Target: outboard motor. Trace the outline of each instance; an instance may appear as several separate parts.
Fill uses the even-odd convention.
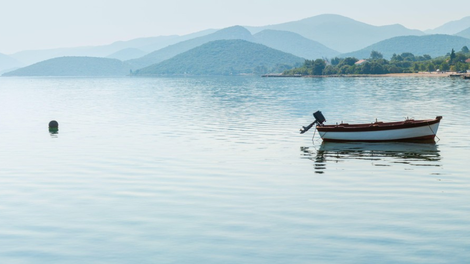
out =
[[[313,115],[315,119],[315,120],[319,125],[323,125],[323,124],[326,120],[324,116],[322,115],[321,111],[316,111]]]
[[[300,128],[300,133],[302,134],[306,132],[312,128],[316,123],[320,125],[324,125],[323,124],[326,120],[324,116],[322,115],[321,111],[316,111],[313,115],[315,119],[316,120],[309,125],[307,126],[302,126],[301,130]]]

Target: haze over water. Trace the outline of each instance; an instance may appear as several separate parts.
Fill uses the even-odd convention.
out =
[[[465,263],[470,257],[470,179],[467,164],[470,153],[468,111],[470,85],[468,81],[448,78],[323,78],[195,77],[191,78],[0,78],[0,263]],[[321,109],[329,124],[343,121],[347,123],[402,120],[407,117],[421,119],[443,116],[436,144],[389,143],[385,144],[322,144],[317,134],[312,142],[313,131],[300,136],[298,129],[314,120],[311,113]],[[59,122],[59,134],[50,134],[46,126],[53,118]]]

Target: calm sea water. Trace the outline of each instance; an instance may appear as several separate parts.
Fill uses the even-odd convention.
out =
[[[237,77],[201,77],[194,78],[0,78],[0,263],[468,263],[470,259],[470,121],[470,81],[449,78],[330,78],[324,79]],[[421,119],[443,116],[436,144],[390,143],[384,144],[324,144],[312,131],[301,136],[297,129],[313,121],[312,112],[321,110],[329,123],[388,121],[403,120],[407,117]],[[59,134],[50,134],[46,124],[53,119],[59,121]]]

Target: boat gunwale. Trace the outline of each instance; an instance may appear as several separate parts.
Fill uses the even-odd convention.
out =
[[[414,128],[418,127],[434,125],[434,124],[439,123],[442,117],[436,117],[435,119],[419,120],[415,120],[411,119],[403,121],[393,122],[378,122],[362,124],[348,124],[346,123],[334,125],[317,125],[316,127],[319,132],[359,132],[376,131],[380,131],[400,129]]]

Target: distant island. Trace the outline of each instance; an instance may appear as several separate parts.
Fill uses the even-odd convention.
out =
[[[1,76],[124,76],[129,74],[131,68],[128,64],[116,59],[89,57],[61,57],[40,62],[29,66],[5,73]]]
[[[151,65],[154,65],[174,57],[178,55],[213,41],[222,40],[243,40],[263,45],[270,48],[297,56],[306,59],[313,59],[324,56],[331,57],[341,54],[315,41],[305,38],[298,34],[286,31],[272,30],[264,30],[253,35],[246,28],[239,26],[234,26],[219,30],[213,33],[177,43],[155,51],[138,58],[126,61],[135,69],[142,69]],[[289,63],[287,60],[285,63]]]
[[[141,76],[144,75],[226,75],[261,74],[273,71],[279,72],[301,65],[305,59],[258,44],[243,40],[237,40],[218,40],[207,43],[164,61],[133,72],[133,75]]]
[[[470,52],[467,46],[464,46],[458,53],[452,49],[448,54],[433,59],[430,55],[416,56],[411,53],[407,52],[399,54],[393,54],[390,60],[384,59],[382,54],[376,51],[372,51],[369,58],[360,60],[354,57],[340,58],[337,57],[330,60],[321,59],[311,60],[306,60],[302,66],[294,69],[284,71],[282,76],[326,76],[349,75],[360,75],[379,74],[402,73],[435,72],[433,71],[444,72],[448,71],[466,73],[470,68]]]

